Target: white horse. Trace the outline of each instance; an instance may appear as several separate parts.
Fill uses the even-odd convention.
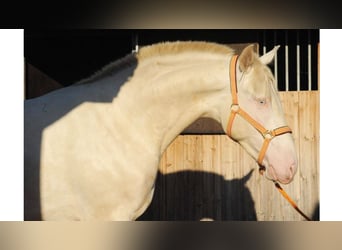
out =
[[[251,116],[253,121],[268,130],[284,126],[286,123],[272,73],[266,65],[273,60],[277,47],[261,57],[254,53],[252,46],[245,47],[235,64],[230,63],[234,53],[232,49],[224,45],[202,42],[168,42],[145,47],[139,51],[107,66],[100,72],[81,82],[34,99],[25,101],[24,116],[25,219],[64,220],[134,220],[143,213],[150,203],[153,195],[156,176],[161,155],[178,134],[199,117],[209,117],[218,121],[229,135],[243,146],[252,157],[265,167],[267,177],[287,184],[292,180],[297,168],[297,158],[292,135],[286,131],[273,138],[274,134],[261,132],[241,114],[230,118],[238,106]],[[231,86],[235,80],[231,76],[236,73],[236,81],[238,105],[233,105]],[[260,151],[268,136],[273,139],[268,141],[264,155],[260,158]],[[233,124],[228,129],[227,124],[232,119]]]

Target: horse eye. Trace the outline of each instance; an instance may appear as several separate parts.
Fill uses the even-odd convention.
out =
[[[260,99],[258,100],[259,104],[264,105],[266,104],[266,100],[264,99]]]

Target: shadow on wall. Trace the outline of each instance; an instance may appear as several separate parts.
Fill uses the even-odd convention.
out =
[[[175,221],[224,220],[253,221],[257,220],[254,204],[250,191],[245,185],[252,175],[253,169],[247,175],[240,179],[226,180],[220,175],[212,173],[196,171],[183,171],[165,175],[158,172],[154,196],[152,202],[146,211],[137,219],[143,221],[147,220],[170,221]]]
[[[312,220],[315,221],[319,221],[320,219],[320,203],[317,203],[314,211],[311,217]]]

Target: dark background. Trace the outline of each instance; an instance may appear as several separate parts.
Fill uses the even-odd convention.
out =
[[[267,29],[224,29],[214,30],[210,29],[204,30],[192,29],[194,30],[184,29],[176,30],[172,29],[162,30],[77,30],[63,30],[49,29],[45,30],[29,29],[24,29],[24,54],[26,62],[33,65],[52,78],[61,84],[66,86],[89,76],[110,62],[120,58],[131,52],[135,48],[135,44],[142,46],[164,41],[193,40],[209,41],[226,44],[237,43],[259,43],[259,54],[262,54],[262,49],[265,45],[267,52],[276,45],[282,45],[278,52],[278,86],[279,90],[285,90],[284,60],[285,50],[285,44],[289,45],[289,76],[290,90],[296,90],[296,46],[298,43],[301,47],[301,90],[306,90],[308,85],[307,82],[308,77],[307,72],[307,44],[310,43],[312,48],[312,89],[317,90],[317,45],[319,42],[319,30],[305,29],[298,30],[290,29],[275,30]]]

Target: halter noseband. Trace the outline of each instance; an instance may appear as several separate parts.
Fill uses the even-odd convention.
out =
[[[264,141],[258,156],[257,162],[260,168],[259,170],[261,174],[266,168],[262,164],[264,158],[269,144],[272,139],[277,136],[287,133],[292,133],[291,129],[287,126],[283,126],[272,130],[268,130],[262,125],[254,119],[246,112],[239,106],[238,99],[237,91],[236,72],[236,67],[238,55],[234,55],[231,60],[230,65],[230,81],[232,98],[231,111],[229,119],[227,126],[227,135],[232,139],[231,133],[233,124],[236,114],[239,114],[243,118],[257,130],[263,137]]]

